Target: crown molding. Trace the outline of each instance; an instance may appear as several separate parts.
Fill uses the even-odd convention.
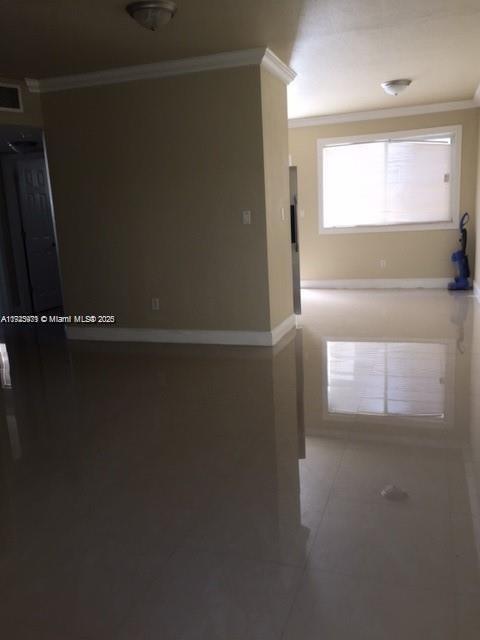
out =
[[[250,49],[148,64],[117,68],[80,74],[41,79],[26,78],[25,81],[30,92],[37,93],[55,92],[72,89],[115,84],[148,79],[155,79],[192,73],[249,66],[261,66],[287,84],[295,78],[296,73],[284,63],[268,48]]]
[[[296,78],[296,72],[282,61],[276,54],[268,48],[267,48],[264,53],[261,63],[261,67],[272,74],[276,76],[287,85],[291,83]]]
[[[25,78],[24,80],[26,85],[28,89],[31,93],[40,93],[40,81],[36,79],[30,78]]]
[[[334,124],[355,122],[425,114],[462,110],[476,108],[480,105],[480,94],[477,89],[478,97],[478,102],[474,99],[449,102],[445,103],[438,103],[383,109],[336,114],[293,119],[289,119],[289,128],[296,128]]]
[[[474,94],[473,98],[473,102],[474,102],[476,106],[480,106],[480,84],[479,84]]]

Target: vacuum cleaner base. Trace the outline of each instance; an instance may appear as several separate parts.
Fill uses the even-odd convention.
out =
[[[467,237],[467,233],[466,226],[469,219],[469,214],[465,212],[461,219],[459,227],[460,235],[459,241],[461,248],[453,253],[450,260],[455,264],[458,275],[448,285],[448,290],[468,290],[472,289],[472,285],[470,281],[471,274],[469,264],[468,257],[466,253]]]
[[[456,265],[458,276],[455,277],[453,281],[448,284],[448,290],[468,290],[472,288],[470,281],[470,270],[468,258],[463,248],[453,253],[450,260]]]
[[[470,290],[473,288],[469,281],[467,280],[458,280],[460,281],[450,282],[448,285],[448,290],[452,291],[453,290]]]

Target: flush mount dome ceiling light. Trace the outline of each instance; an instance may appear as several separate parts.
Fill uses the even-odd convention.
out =
[[[382,88],[386,93],[390,95],[395,96],[399,94],[405,90],[410,85],[412,81],[409,79],[395,79],[397,80],[392,80],[381,83]]]
[[[131,17],[139,24],[148,30],[155,31],[161,26],[166,25],[173,17],[177,10],[176,3],[171,0],[159,0],[157,1],[140,1],[131,3],[126,6],[126,10]]]

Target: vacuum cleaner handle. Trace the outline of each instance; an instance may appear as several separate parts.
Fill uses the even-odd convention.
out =
[[[469,220],[469,215],[467,211],[463,215],[460,221],[459,227],[460,235],[459,241],[461,246],[462,251],[465,252],[467,243],[467,233],[466,226]]]
[[[461,218],[459,228],[460,226],[460,231],[464,231],[463,230],[468,223],[469,221],[469,213],[467,212],[465,212]]]

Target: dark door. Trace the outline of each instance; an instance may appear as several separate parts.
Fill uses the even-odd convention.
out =
[[[37,312],[62,306],[62,300],[55,234],[47,175],[46,165],[44,159],[40,157],[18,159],[18,166],[19,191],[25,247],[32,295],[33,308]]]

